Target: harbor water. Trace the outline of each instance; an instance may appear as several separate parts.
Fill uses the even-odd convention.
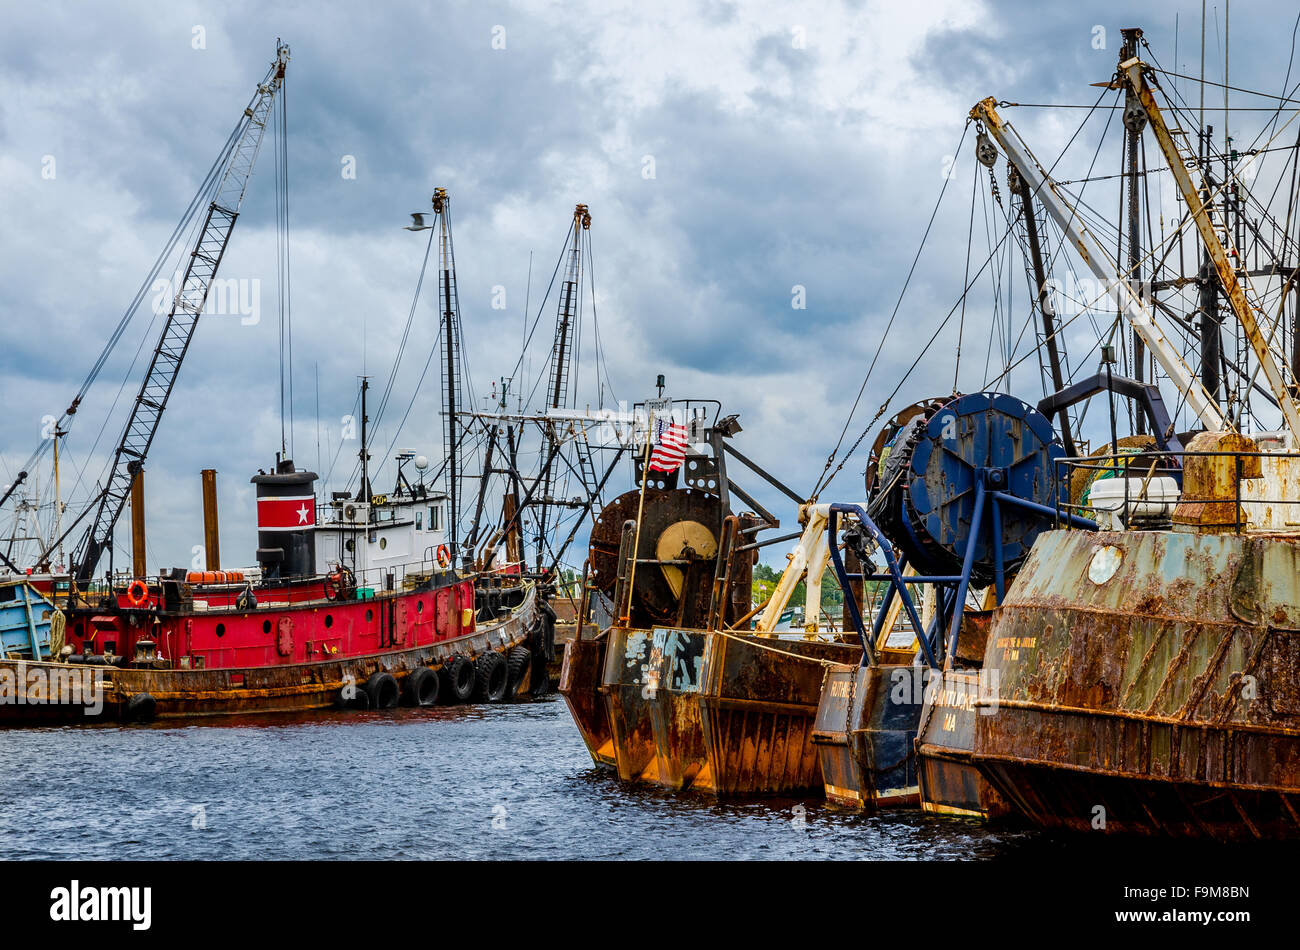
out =
[[[978,859],[1035,854],[1058,846],[1037,832],[986,827],[973,820],[924,817],[916,812],[864,816],[831,809],[816,799],[731,803],[628,786],[594,767],[559,697],[538,703],[246,718],[181,724],[67,727],[0,732],[0,852],[3,859],[670,859]]]

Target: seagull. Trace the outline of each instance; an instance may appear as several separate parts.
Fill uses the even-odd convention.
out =
[[[412,224],[405,227],[404,230],[415,231],[428,229],[433,226],[424,222],[426,215],[425,213],[411,213],[412,220]]]

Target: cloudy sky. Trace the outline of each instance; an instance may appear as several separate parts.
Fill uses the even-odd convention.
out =
[[[0,345],[5,413],[0,414],[0,478],[7,484],[41,439],[42,419],[65,409],[274,55],[277,36],[293,48],[287,83],[295,391],[293,447],[298,463],[327,470],[361,373],[388,376],[420,267],[425,239],[400,228],[440,185],[452,194],[464,330],[477,392],[515,367],[529,292],[535,310],[577,201],[591,207],[597,312],[614,399],[643,399],[663,372],[673,396],[716,396],[745,424],[738,446],[802,493],[815,483],[873,357],[942,185],[951,189],[848,436],[857,435],[956,301],[963,282],[974,170],[969,140],[948,179],[969,107],[986,95],[1017,102],[1091,104],[1116,65],[1120,26],[1141,26],[1165,68],[1199,69],[1199,3],[1146,3],[1137,22],[1126,3],[855,2],[810,4],[696,2],[20,4],[5,0],[0,49]],[[219,469],[225,560],[247,564],[255,548],[250,475],[271,463],[280,441],[273,155],[268,147],[255,172],[221,275],[261,283],[257,321],[217,313],[203,319],[147,466],[150,565],[185,564],[201,536],[198,470]],[[146,306],[87,398],[67,447],[74,504],[84,500],[120,430],[122,401],[110,412],[139,347],[153,345]],[[1231,10],[1232,84],[1278,91],[1289,66],[1293,5],[1258,2]],[[960,388],[976,390],[999,361],[991,291],[967,301]],[[1079,123],[1079,111],[1019,109],[1011,117],[1039,156],[1056,155]],[[955,329],[950,326],[903,387],[895,404],[953,389]],[[404,410],[434,339],[436,297],[423,297],[392,399]],[[438,399],[430,376],[399,442],[438,455]],[[1222,4],[1209,6],[1211,78],[1222,79]],[[849,461],[829,494],[859,496],[863,460]],[[1041,396],[1036,368],[1016,381],[1030,402]],[[1017,326],[1028,308],[1022,275],[1011,302]],[[1231,131],[1250,138],[1259,119],[1241,112]],[[792,525],[795,513],[765,489],[757,493]],[[492,308],[495,287],[505,288],[505,309]],[[976,259],[988,251],[977,222]]]

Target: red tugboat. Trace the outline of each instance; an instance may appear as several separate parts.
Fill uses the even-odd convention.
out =
[[[455,573],[438,528],[445,499],[418,484],[365,502],[349,498],[318,506],[313,487],[317,476],[279,458],[273,472],[256,475],[260,577],[240,572],[174,570],[113,585],[102,595],[68,603],[64,644],[51,643],[51,654],[61,662],[26,662],[28,678],[44,668],[53,685],[46,701],[0,706],[0,718],[21,710],[24,719],[84,718],[92,704],[59,695],[58,675],[79,672],[99,683],[96,715],[123,719],[304,710],[335,706],[362,708],[501,700],[530,688],[532,664],[527,642],[544,634],[548,614],[528,587],[515,588],[516,606],[479,620],[474,582]]]
[[[289,61],[288,47],[278,43],[275,58],[175,234],[197,234],[192,244],[169,243],[160,261],[176,251],[185,269],[101,490],[83,512],[36,560],[41,566],[74,530],[83,531],[65,572],[49,574],[51,601],[25,596],[29,649],[17,641],[0,656],[0,725],[93,718],[133,719],[307,710],[335,705],[363,707],[501,700],[529,689],[546,689],[545,658],[552,648],[554,615],[532,585],[486,572],[458,574],[453,563],[456,545],[454,521],[441,496],[406,479],[400,468],[414,453],[400,455],[397,485],[392,495],[372,494],[367,467],[363,385],[360,489],[320,503],[314,493],[317,476],[278,456],[273,471],[254,476],[258,502],[258,567],[247,572],[219,570],[215,539],[215,480],[204,496],[209,549],[204,571],[173,569],[148,577],[144,566],[142,482],[145,461],[222,261],[265,133]],[[113,533],[131,496],[135,563],[126,577],[112,571]],[[65,436],[95,375],[93,371],[53,430]],[[93,579],[105,553],[111,559],[106,582]],[[6,564],[28,590],[40,586],[6,560]],[[449,547],[444,542],[444,526],[451,526]]]

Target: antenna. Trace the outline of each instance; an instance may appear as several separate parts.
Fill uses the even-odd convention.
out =
[[[367,404],[368,376],[362,375],[361,380],[361,446],[358,455],[361,466],[361,481],[356,500],[369,503],[371,495],[370,484],[368,478],[368,462],[370,457],[367,445]]]

